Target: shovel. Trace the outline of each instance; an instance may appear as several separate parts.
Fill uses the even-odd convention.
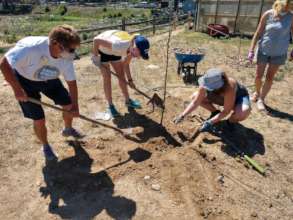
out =
[[[162,109],[165,109],[164,102],[159,96],[157,93],[154,93],[152,97],[151,97],[142,91],[136,88],[129,87],[131,88],[137,92],[141,95],[145,97],[150,101],[147,102],[147,106],[148,104],[152,104],[152,111],[154,111],[154,107],[156,106]],[[109,70],[111,74],[115,76],[119,79],[121,79],[120,78],[117,73],[112,72],[114,71]],[[107,68],[102,64],[99,66],[105,69]],[[128,81],[124,80],[123,81],[128,85],[130,85]]]
[[[81,114],[78,117],[83,120],[105,127],[116,131],[122,135],[125,136],[129,136],[129,135],[138,133],[142,132],[142,127],[137,127],[124,129],[120,129],[116,127],[103,123],[93,119],[87,117]],[[68,111],[54,105],[49,104],[38,100],[33,98],[28,98],[28,100],[29,102],[43,106],[45,106],[56,110],[58,111],[71,113]]]
[[[265,169],[254,160],[243,152],[236,146],[234,145],[232,141],[231,141],[227,138],[223,136],[221,136],[222,139],[229,144],[234,151],[240,156],[240,158],[246,161],[258,172],[262,175],[265,176]],[[197,130],[193,136],[195,136],[195,137],[200,133],[198,129]],[[201,116],[197,116],[197,118],[203,122],[204,120]]]

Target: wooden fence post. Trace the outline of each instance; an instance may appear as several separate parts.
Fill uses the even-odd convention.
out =
[[[218,9],[219,4],[219,0],[217,0],[216,3],[216,8],[215,15],[215,19],[214,23],[216,24],[217,23]]]
[[[239,15],[240,8],[240,4],[241,0],[238,0],[237,10],[234,24],[234,30],[233,28],[234,35],[237,27],[237,22]]]
[[[122,24],[121,28],[124,32],[126,29],[126,20],[123,16],[122,20]]]
[[[156,29],[156,19],[154,15],[152,20],[153,30],[153,35],[155,35]]]

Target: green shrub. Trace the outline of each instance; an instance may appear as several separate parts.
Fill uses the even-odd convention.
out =
[[[8,35],[8,37],[6,39],[7,43],[15,43],[17,40],[16,34],[13,33],[12,35]]]
[[[66,6],[65,5],[62,5],[58,6],[58,7],[56,11],[58,15],[64,16],[67,12],[68,10]]]
[[[49,6],[47,6],[46,5],[45,10],[46,13],[50,12],[50,10]]]
[[[85,33],[83,33],[82,36],[82,40],[84,40],[84,41],[88,39],[88,35]]]
[[[107,8],[103,8],[103,12],[107,12]]]

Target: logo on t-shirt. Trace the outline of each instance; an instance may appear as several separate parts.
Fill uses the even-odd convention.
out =
[[[42,81],[44,81],[58,78],[59,74],[60,76],[60,71],[56,67],[50,66],[44,66],[42,67],[35,72],[34,77],[36,79]]]

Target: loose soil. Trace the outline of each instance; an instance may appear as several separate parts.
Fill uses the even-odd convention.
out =
[[[161,113],[159,109],[151,112],[151,106],[146,106],[146,100],[135,93],[131,92],[132,97],[141,100],[144,109],[129,112],[126,108],[116,80],[113,76],[113,100],[123,116],[107,123],[123,128],[143,126],[143,132],[125,138],[116,132],[81,120],[75,120],[74,125],[86,135],[83,139],[77,140],[62,137],[60,133],[63,124],[61,114],[45,107],[50,142],[59,156],[58,162],[45,163],[40,145],[34,136],[31,121],[23,118],[9,86],[5,85],[1,86],[0,108],[1,121],[0,130],[0,177],[1,181],[0,196],[0,219],[175,219],[199,219],[222,220],[250,219],[287,220],[293,219],[293,158],[292,154],[293,146],[292,74],[293,66],[290,62],[280,70],[266,103],[270,106],[270,116],[256,111],[254,104],[251,116],[233,130],[228,130],[224,122],[217,126],[218,133],[201,133],[192,141],[188,140],[201,124],[201,118],[207,118],[209,114],[200,108],[177,127],[170,121],[181,112],[192,94],[197,90],[196,86],[184,85],[177,73],[177,63],[171,50],[166,105],[163,126],[159,124]],[[237,79],[252,91],[253,79],[255,67],[247,64],[242,60],[238,62],[238,51],[239,39],[223,40],[210,38],[203,34],[178,31],[172,38],[171,47],[206,47],[206,58],[198,66],[198,73],[203,73],[206,69],[216,66],[222,66],[229,75]],[[152,39],[151,58],[148,62],[138,60],[133,62],[132,71],[137,86],[149,94],[157,91],[162,98],[162,89],[165,67],[167,34]],[[102,80],[98,70],[91,63],[89,57],[83,57],[75,63],[78,80],[81,113],[93,118],[95,111],[103,111],[106,106],[103,95]],[[231,148],[231,143],[266,168],[266,176],[260,175]],[[244,57],[248,47],[249,40],[243,40],[240,55]],[[152,70],[147,68],[149,64],[157,65],[160,69]],[[159,190],[152,189],[152,184],[159,184]],[[1,74],[1,85],[4,79]],[[51,102],[44,97],[43,101]]]

